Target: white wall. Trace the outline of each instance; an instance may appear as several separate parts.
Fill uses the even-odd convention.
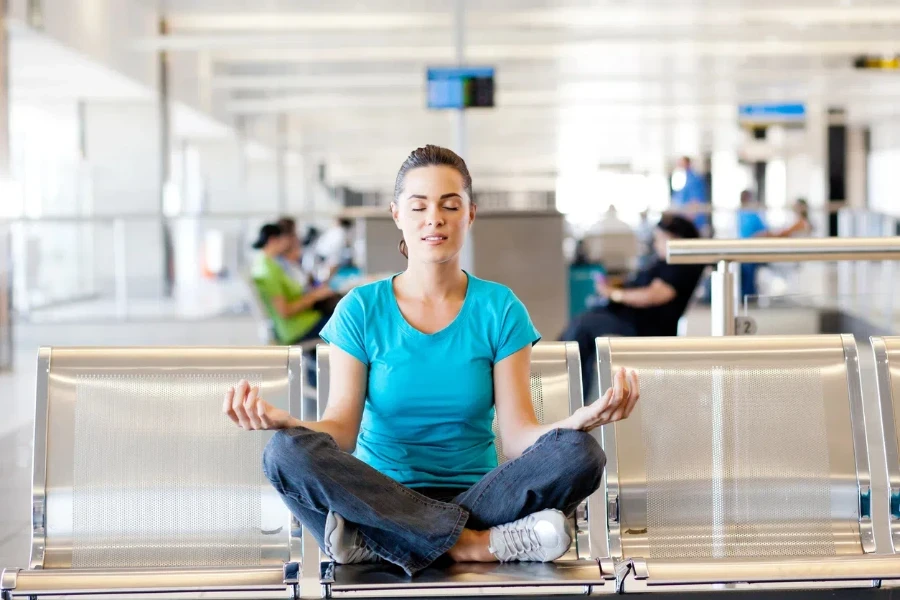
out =
[[[870,210],[886,213],[895,216],[900,216],[900,121],[888,121],[871,125],[871,144],[868,162],[868,206]]]

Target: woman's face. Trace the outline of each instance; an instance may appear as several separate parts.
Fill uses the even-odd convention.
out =
[[[407,172],[402,193],[391,205],[392,215],[406,242],[410,259],[430,263],[444,263],[457,257],[465,241],[468,230],[474,219],[476,210],[465,190],[463,178],[455,169],[445,166],[430,166],[413,169]]]

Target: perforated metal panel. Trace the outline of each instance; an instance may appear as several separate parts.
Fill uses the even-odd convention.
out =
[[[613,556],[680,559],[847,555],[873,551],[871,517],[860,513],[860,494],[869,492],[869,476],[858,379],[852,379],[847,364],[856,364],[853,341],[839,336],[756,336],[715,338],[605,338],[597,341],[602,389],[610,384],[611,374],[621,367],[637,370],[641,381],[641,398],[630,418],[605,429],[609,495],[616,501],[618,520],[610,524]]]
[[[273,432],[247,432],[235,426],[221,410],[225,390],[243,378],[260,387],[262,397],[279,408],[296,411],[300,397],[299,353],[273,347],[245,349],[69,349],[52,351],[47,389],[46,532],[46,552],[37,558],[45,568],[249,567],[279,565],[291,559],[290,514],[262,473],[262,453]],[[290,383],[294,378],[299,383],[292,393]]]
[[[530,391],[532,400],[532,404],[537,418],[541,425],[545,423],[542,377],[540,373],[531,372],[530,377]],[[502,444],[497,420],[496,416],[492,424],[492,428],[495,438],[495,446],[499,465],[507,462],[507,457],[503,453]]]
[[[266,483],[259,463],[264,437],[241,431],[221,412],[223,391],[236,380],[231,375],[89,375],[76,377],[75,430],[73,486],[73,567],[228,566],[259,565],[262,542],[260,487]],[[246,373],[238,375],[258,386],[259,374]]]
[[[808,555],[831,555],[836,553],[831,521],[830,471],[819,369],[811,368],[746,368],[722,366],[702,370],[662,369],[641,371],[642,394],[651,399],[642,412],[647,471],[647,522],[650,556],[672,558]],[[674,403],[652,401],[669,396]]]

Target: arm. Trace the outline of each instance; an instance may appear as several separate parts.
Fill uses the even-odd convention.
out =
[[[639,388],[636,374],[632,371],[627,378],[624,369],[616,374],[613,388],[609,389],[601,400],[580,409],[567,418],[551,424],[540,424],[535,416],[530,390],[530,373],[531,345],[496,363],[493,374],[495,402],[500,436],[505,454],[511,459],[518,457],[539,438],[546,433],[555,429],[573,429],[587,431],[604,424],[627,418],[639,397]]]
[[[330,355],[331,368],[329,401],[322,420],[313,422],[302,421],[292,416],[286,411],[274,407],[258,396],[258,387],[251,388],[246,380],[226,392],[222,410],[236,424],[246,430],[264,430],[302,427],[331,435],[342,450],[352,452],[355,447],[363,412],[367,381],[367,367],[351,355],[332,345]]]
[[[673,300],[677,296],[674,288],[660,278],[654,278],[650,285],[642,287],[622,289],[614,289],[604,286],[597,285],[597,292],[608,297],[614,302],[637,308],[644,308],[663,305]]]
[[[323,286],[303,294],[301,297],[294,301],[289,302],[281,295],[272,296],[272,306],[282,318],[288,318],[304,311],[312,309],[315,304],[321,300],[331,297],[334,293],[328,286]]]

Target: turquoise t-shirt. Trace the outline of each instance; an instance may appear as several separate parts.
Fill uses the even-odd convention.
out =
[[[541,338],[523,305],[508,287],[469,275],[465,300],[456,318],[447,327],[431,335],[416,330],[402,316],[393,291],[393,277],[356,288],[342,299],[320,336],[368,366],[368,387],[355,456],[379,471],[407,486],[464,487],[473,485],[497,465],[492,424],[494,413],[493,365]]]

